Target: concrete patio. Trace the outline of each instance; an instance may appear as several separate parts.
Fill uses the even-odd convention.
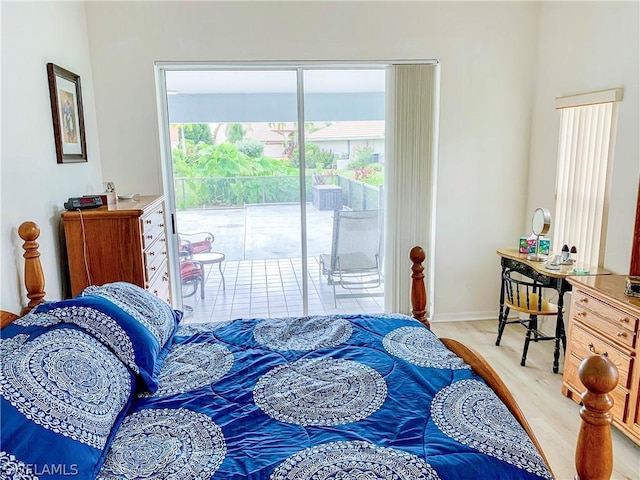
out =
[[[213,251],[224,253],[226,259],[220,266],[225,278],[224,289],[218,265],[205,265],[204,299],[200,299],[200,292],[185,299],[185,321],[194,322],[220,321],[243,317],[274,317],[303,315],[300,210],[299,204],[259,204],[237,208],[195,209],[177,212],[178,232],[189,233],[207,231],[215,236]],[[361,291],[362,295],[355,298],[338,298],[334,307],[333,288],[320,273],[319,255],[331,251],[333,220],[333,210],[321,211],[308,204],[306,214],[307,223],[309,315],[336,313],[378,313],[383,311],[382,287]],[[338,293],[349,293],[337,286]]]

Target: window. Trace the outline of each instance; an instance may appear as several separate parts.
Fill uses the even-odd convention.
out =
[[[607,218],[609,171],[615,143],[615,128],[618,102],[622,99],[622,88],[556,98],[556,109],[560,109],[560,125],[556,182],[555,217],[555,228],[552,244],[558,251],[563,244],[576,247],[578,263],[602,266],[606,230],[604,226]]]

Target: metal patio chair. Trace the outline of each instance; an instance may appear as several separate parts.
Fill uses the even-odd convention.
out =
[[[335,210],[334,215],[331,254],[320,254],[320,273],[326,276],[329,284],[333,286],[334,306],[337,306],[337,298],[381,296],[380,292],[371,292],[370,289],[378,287],[382,284],[381,267],[381,229],[380,212],[376,210],[355,211],[341,210]],[[344,289],[348,293],[337,293],[336,286]]]

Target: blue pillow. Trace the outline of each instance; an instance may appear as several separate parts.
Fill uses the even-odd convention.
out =
[[[108,299],[141,323],[156,337],[162,348],[172,339],[178,324],[182,317],[182,312],[172,309],[168,304],[145,289],[133,284],[125,282],[116,282],[97,286],[86,287],[80,295],[94,295]]]
[[[39,305],[34,311],[39,314],[45,313],[50,317],[54,317],[63,322],[77,325],[89,333],[106,346],[128,367],[142,379],[142,387],[152,393],[158,389],[158,377],[163,360],[167,353],[169,346],[165,344],[161,345],[158,338],[164,338],[173,336],[171,331],[160,336],[158,329],[150,330],[147,326],[151,322],[140,320],[139,314],[135,317],[107,298],[95,295],[84,295],[72,299],[55,302],[47,302]],[[171,319],[173,331],[175,329],[175,321]]]
[[[3,329],[0,352],[0,411],[2,438],[2,451],[0,455],[0,477],[54,479],[70,476],[77,479],[94,479],[101,467],[114,435],[128,410],[134,397],[135,380],[131,372],[103,345],[90,335],[75,326],[60,324],[52,326],[33,326],[28,333],[23,332],[9,337]]]

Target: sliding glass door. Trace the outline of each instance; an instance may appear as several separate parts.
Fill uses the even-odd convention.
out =
[[[384,68],[307,68],[290,66],[279,68],[180,68],[163,70],[167,115],[165,144],[170,152],[168,189],[176,233],[174,265],[175,290],[181,294],[188,321],[218,321],[241,317],[277,317],[342,312],[383,311],[382,243],[384,175]]]

